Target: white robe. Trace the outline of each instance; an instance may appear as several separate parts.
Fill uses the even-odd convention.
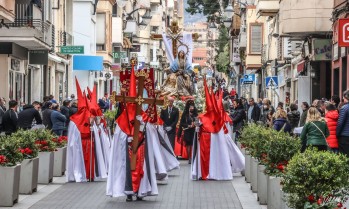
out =
[[[81,140],[81,135],[79,130],[73,121],[70,121],[68,129],[68,134],[67,157],[67,182],[85,182],[87,181],[86,177],[86,173],[84,161],[83,150]],[[98,129],[96,125],[94,126],[95,154],[97,161],[97,165],[94,167],[98,166],[98,173],[96,173],[96,168],[94,172],[95,180],[101,179],[107,177],[107,168],[104,159],[105,157],[102,150],[103,148],[101,139],[98,133]]]
[[[93,129],[94,134],[95,146],[97,161],[97,165],[94,167],[97,168],[96,166],[98,166],[98,169],[95,169],[96,170],[95,173],[96,178],[100,179],[101,178],[107,178],[107,168],[105,158],[109,157],[110,156],[106,156],[104,152],[103,141],[101,140],[106,140],[100,136],[104,131],[105,130],[101,129],[101,134],[99,132],[100,130],[96,124],[94,124]],[[104,127],[99,127],[102,128]]]
[[[109,165],[107,183],[106,194],[107,196],[118,197],[125,196],[133,193],[133,191],[125,191],[126,177],[126,160],[127,162],[126,153],[126,149],[128,149],[128,144],[127,140],[128,136],[122,131],[118,125],[116,125],[114,136],[111,142],[111,148],[109,160]],[[158,190],[156,180],[155,170],[155,166],[152,142],[149,140],[146,151],[148,151],[148,163],[150,167],[150,176],[148,176],[146,158],[144,158],[143,168],[144,172],[144,175],[140,182],[140,186],[137,196],[142,197],[149,195],[158,195]],[[147,125],[147,138],[148,140],[149,134],[152,130],[151,126]]]
[[[87,182],[84,160],[82,147],[81,140],[81,136],[80,132],[77,127],[73,121],[70,121],[68,131],[67,155],[67,160],[66,162],[67,166],[66,177],[68,182],[74,181],[79,182]]]
[[[180,163],[179,162],[176,158],[172,147],[167,135],[164,130],[162,125],[158,125],[158,127],[157,128],[159,133],[163,138],[167,146],[170,150],[170,153],[169,150],[162,146],[161,145],[161,150],[162,156],[164,160],[167,172],[168,172],[172,170],[177,169],[180,167]]]
[[[238,172],[244,169],[244,158],[242,154],[234,143],[229,135],[229,133],[225,134],[223,128],[217,133],[211,133],[210,146],[209,174],[208,179],[219,180],[233,180],[233,172]],[[202,177],[201,171],[200,152],[200,142],[195,135],[194,141],[193,152],[194,153],[192,162],[191,173],[191,179],[196,180]]]

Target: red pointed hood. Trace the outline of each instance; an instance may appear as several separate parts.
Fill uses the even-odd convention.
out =
[[[82,93],[78,80],[76,78],[76,84],[78,103],[78,109],[77,113],[76,113],[70,117],[70,120],[73,121],[79,130],[81,134],[89,134],[90,132],[90,128],[89,121],[90,113],[88,109],[87,103],[87,99],[86,95]]]
[[[215,106],[217,106],[216,102],[217,101],[213,102],[212,99],[215,100],[209,92],[207,85],[206,80],[204,80],[204,85],[206,101],[206,113],[203,114],[199,116],[200,119],[203,125],[203,129],[208,132],[215,133],[219,132],[222,128],[224,124],[224,122],[221,117],[221,115],[215,110],[219,109]]]
[[[90,94],[89,106],[89,110],[92,115],[96,117],[97,116],[103,116],[102,110],[100,108],[97,102],[97,85],[94,85],[93,91],[91,91],[88,87],[87,89],[89,96]]]
[[[116,120],[117,123],[122,131],[128,135],[131,136],[133,135],[134,127],[134,122],[136,115],[136,104],[134,103],[127,103],[126,106],[121,114]],[[137,96],[136,85],[136,79],[134,71],[134,70],[133,66],[131,70],[130,81],[129,96],[131,97],[135,97]]]
[[[223,92],[221,89],[219,92],[219,97],[217,102],[218,108],[224,121],[225,122],[232,123],[232,119],[230,117],[227,112],[225,112],[223,104]]]

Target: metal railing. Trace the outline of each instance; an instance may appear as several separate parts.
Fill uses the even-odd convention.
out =
[[[44,23],[43,18],[42,12],[40,8],[33,4],[24,4],[16,3],[15,8],[15,15],[16,13],[15,21],[12,23],[8,23],[9,28],[10,27],[27,27],[31,28],[36,29],[44,33],[44,31],[49,29],[47,24]]]

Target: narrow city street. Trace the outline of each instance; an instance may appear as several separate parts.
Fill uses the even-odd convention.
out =
[[[105,196],[106,182],[82,183],[66,183],[58,189],[32,206],[31,209],[56,208],[103,208],[124,209],[128,208],[141,209],[194,209],[198,208],[205,209],[243,209],[237,194],[231,181],[193,181],[189,179],[190,172],[190,167],[186,161],[181,161],[181,169],[173,171],[170,175],[167,185],[159,185],[159,196],[147,197],[142,201],[125,202],[125,198],[113,198]],[[232,181],[234,182],[243,177],[237,177]],[[21,207],[19,202],[14,208]]]

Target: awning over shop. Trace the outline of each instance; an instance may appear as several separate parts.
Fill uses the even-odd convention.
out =
[[[123,43],[122,46],[124,49],[128,49],[132,48],[132,44],[130,40],[128,38],[124,37],[123,39]]]
[[[304,71],[305,65],[305,61],[301,61],[301,62],[297,64],[297,72],[300,73]]]

